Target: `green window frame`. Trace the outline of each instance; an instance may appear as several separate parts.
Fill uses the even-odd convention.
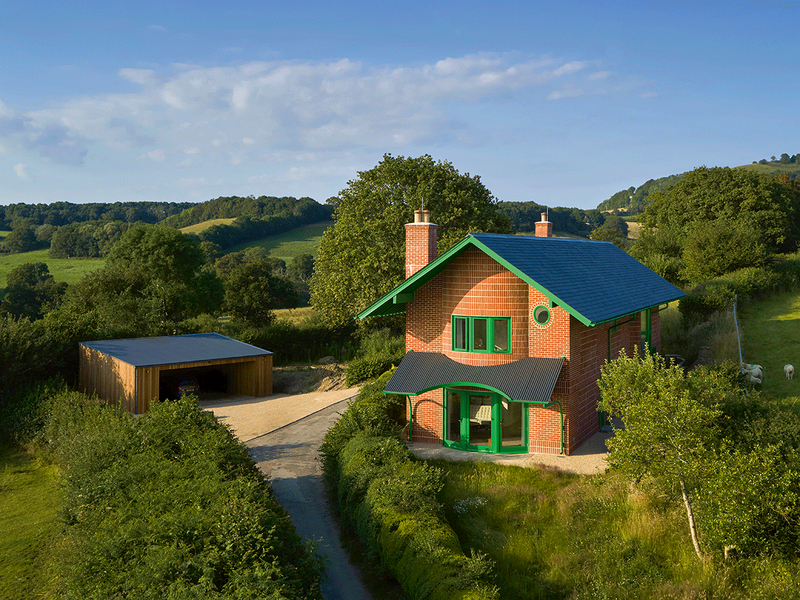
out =
[[[512,353],[511,334],[511,317],[480,317],[461,315],[452,315],[452,350],[458,352],[508,354]]]

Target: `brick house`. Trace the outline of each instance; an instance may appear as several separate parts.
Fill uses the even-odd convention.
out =
[[[430,223],[428,211],[416,211],[415,222],[406,225],[406,280],[358,315],[357,319],[406,313],[406,354],[383,392],[408,396],[409,437],[412,441],[434,443],[465,450],[496,453],[570,453],[600,429],[602,416],[595,409],[600,396],[597,381],[604,362],[645,343],[657,351],[660,341],[659,311],[685,294],[610,242],[552,238],[552,224],[542,215],[534,236],[470,234],[437,259],[437,225]]]

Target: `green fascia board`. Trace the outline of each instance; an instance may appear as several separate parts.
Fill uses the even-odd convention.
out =
[[[362,319],[400,314],[405,312],[405,304],[414,299],[414,292],[442,272],[447,264],[467,247],[475,241],[467,236],[442,255],[421,269],[371,305],[356,315],[356,319]]]
[[[618,319],[680,299],[686,294],[679,292],[673,299],[660,299],[658,303],[601,320],[593,321],[581,313],[564,300],[545,288],[517,267],[472,235],[467,235],[445,253],[410,277],[357,315],[355,319],[362,319],[400,314],[405,313],[405,304],[413,300],[414,292],[442,272],[448,263],[471,246],[476,247],[513,273],[522,280],[548,298],[551,306],[559,306],[584,325],[590,327],[612,322]]]
[[[548,298],[551,304],[551,308],[554,306],[559,306],[564,309],[570,314],[586,326],[593,326],[594,324],[567,303],[544,288],[526,274],[485,245],[475,238],[472,238],[474,245],[525,282]]]

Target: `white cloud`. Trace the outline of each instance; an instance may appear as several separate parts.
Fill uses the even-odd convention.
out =
[[[594,81],[603,80],[608,78],[613,74],[609,71],[601,71],[589,75],[587,78],[590,81]]]
[[[186,155],[212,157],[232,164],[246,164],[274,151],[339,152],[358,147],[375,149],[422,144],[452,133],[454,109],[512,93],[556,99],[603,92],[584,79],[581,84],[591,89],[578,88],[577,76],[590,64],[583,61],[564,62],[550,57],[522,60],[512,55],[480,54],[449,58],[413,67],[375,67],[346,59],[327,62],[257,61],[230,67],[206,67],[181,63],[155,69],[126,68],[118,70],[118,76],[140,87],[133,93],[90,96],[73,99],[53,108],[20,115],[0,102],[0,144],[10,137],[27,148],[36,150],[44,159],[75,165],[82,164],[92,145],[125,153],[133,148],[153,161],[186,164]],[[603,72],[588,76],[589,82],[606,78]],[[169,153],[164,148],[184,148],[183,152]],[[480,135],[474,132],[468,136],[479,140]]]
[[[150,69],[141,69],[125,68],[118,71],[119,76],[132,82],[142,85],[152,85],[157,83],[158,79],[154,71]]]
[[[558,100],[564,98],[569,98],[581,96],[585,93],[584,90],[575,87],[571,85],[567,86],[560,90],[555,90],[548,95],[548,99],[554,100]]]
[[[31,182],[36,179],[27,171],[26,165],[19,163],[13,166],[13,170],[14,170],[18,178],[26,182]]]

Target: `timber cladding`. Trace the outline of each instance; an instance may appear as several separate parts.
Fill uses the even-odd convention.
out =
[[[193,335],[84,342],[79,346],[80,358],[79,387],[88,394],[95,394],[102,400],[125,409],[134,414],[142,414],[148,410],[152,402],[158,401],[165,377],[214,371],[225,383],[224,393],[257,397],[272,395],[272,353],[218,334],[197,334]]]

